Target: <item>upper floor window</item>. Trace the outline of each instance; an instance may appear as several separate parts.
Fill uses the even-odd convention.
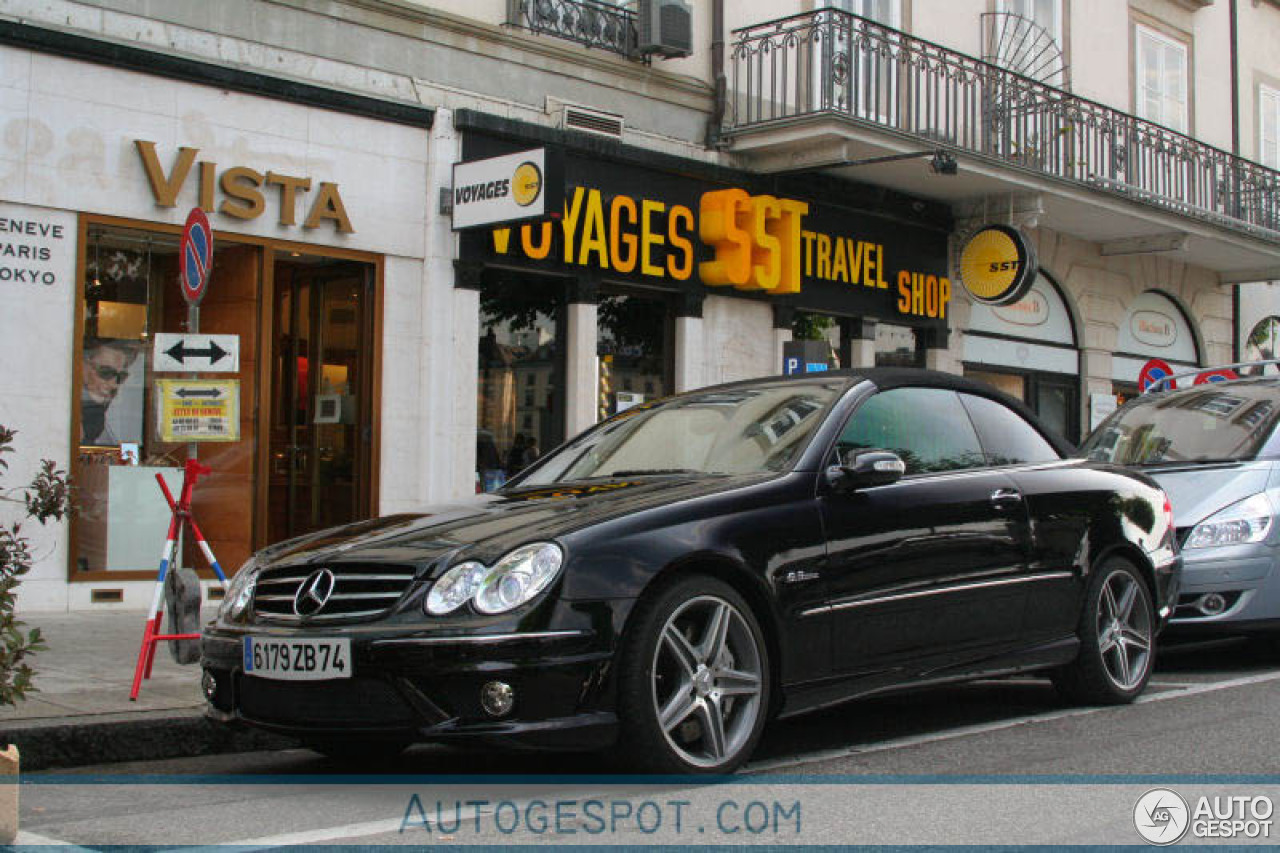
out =
[[[1062,32],[1062,9],[1061,0],[997,0],[995,11],[1018,15],[1036,24],[1051,36],[1060,49],[1063,43]]]
[[[1275,169],[1280,167],[1280,90],[1262,84],[1259,90],[1259,160],[1265,166]]]
[[[901,29],[902,25],[901,16],[901,0],[837,0],[831,4],[836,7],[895,29]]]
[[[1188,45],[1144,25],[1138,23],[1135,27],[1136,115],[1180,132],[1187,132],[1189,128],[1189,71]]]

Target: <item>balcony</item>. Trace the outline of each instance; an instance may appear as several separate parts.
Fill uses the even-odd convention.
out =
[[[1027,194],[1038,199],[1041,224],[1105,244],[1190,233],[1193,261],[1219,271],[1225,282],[1280,275],[1280,173],[1161,126],[1010,71],[839,10],[825,9],[735,30],[731,58],[731,109],[725,133],[733,149],[763,172],[822,170],[961,205],[976,199]],[[961,161],[959,177],[930,176],[920,163],[894,162],[858,168],[854,160],[943,148]]]
[[[600,49],[630,58],[636,58],[637,38],[636,16],[634,12],[605,3],[588,0],[508,0],[508,23],[540,35],[547,35],[568,40],[590,48]]]

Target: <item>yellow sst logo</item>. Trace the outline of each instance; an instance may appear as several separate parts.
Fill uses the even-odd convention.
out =
[[[525,161],[518,165],[513,174],[511,185],[512,198],[516,204],[522,207],[526,207],[534,203],[539,197],[542,187],[542,172],[536,164],[530,161]]]
[[[991,225],[982,228],[967,241],[961,253],[960,268],[962,283],[976,302],[996,306],[1012,304],[1023,298],[1034,280],[1037,266],[1033,250],[1023,234],[1012,227],[1001,225]]]

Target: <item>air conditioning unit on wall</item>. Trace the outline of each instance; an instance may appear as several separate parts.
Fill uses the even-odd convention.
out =
[[[686,57],[692,55],[692,17],[690,4],[682,0],[638,0],[637,8],[638,48],[639,54],[647,56],[656,54],[666,58]]]

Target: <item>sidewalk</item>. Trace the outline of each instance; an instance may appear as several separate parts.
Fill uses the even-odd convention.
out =
[[[13,708],[0,706],[0,746],[15,742],[21,750],[23,771],[117,761],[142,760],[290,746],[292,742],[247,731],[230,731],[204,719],[199,665],[178,666],[170,655],[166,644],[159,645],[151,678],[143,681],[137,702],[131,702],[129,696],[146,614],[140,610],[22,614],[25,630],[39,626],[49,649],[30,658],[37,690]],[[202,622],[212,617],[214,605],[205,604]]]

